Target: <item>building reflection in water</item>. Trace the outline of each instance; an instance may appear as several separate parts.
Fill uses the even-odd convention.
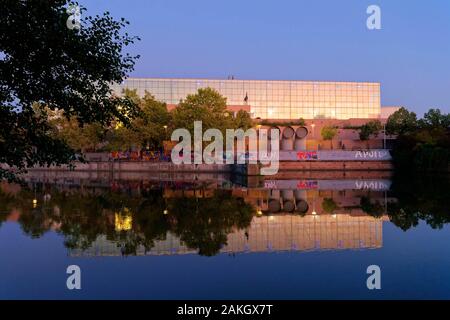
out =
[[[72,172],[48,173],[44,171],[39,175],[28,178],[29,186],[25,188],[0,182],[0,229],[5,222],[18,223],[26,237],[39,238],[51,230],[63,236],[65,246],[73,256],[165,255],[197,253],[201,255],[211,256],[220,253],[230,254],[258,252],[333,250],[380,248],[383,244],[382,224],[386,221],[405,231],[415,227],[422,220],[434,229],[439,229],[450,223],[449,206],[450,182],[446,179],[439,180],[435,178],[414,180],[397,177],[391,182],[387,176],[376,172],[363,173],[359,172],[352,177],[324,176],[315,179],[311,176],[318,173],[304,173],[308,178],[253,181],[245,183],[237,182],[221,175],[195,174],[172,175],[141,178],[142,174],[123,176],[119,179],[106,175],[95,179],[77,176]]]
[[[281,180],[265,182],[263,186],[250,188],[236,187],[231,188],[233,197],[243,198],[245,202],[256,208],[256,214],[247,228],[235,229],[227,235],[226,244],[220,249],[220,253],[235,253],[328,250],[361,249],[373,249],[382,247],[382,233],[383,221],[387,221],[386,212],[386,193],[391,182],[384,180],[319,181],[315,180]],[[164,240],[155,241],[152,249],[137,248],[136,255],[164,255],[197,253],[197,250],[190,248],[171,232],[167,232]],[[190,198],[205,199],[213,197],[217,186],[209,184],[207,188],[164,188],[163,197],[167,199],[182,198]],[[97,256],[120,255],[121,251],[113,241],[109,241],[104,237],[99,237],[88,250],[71,250],[71,256]],[[361,206],[365,199],[377,213],[369,216]],[[327,190],[320,190],[324,186]],[[346,190],[342,187],[351,188]]]
[[[354,249],[374,249],[382,247],[382,231],[383,219],[376,218],[367,215],[355,216],[348,214],[337,214],[335,215],[309,215],[305,216],[291,215],[273,215],[254,218],[247,229],[233,232],[228,235],[227,244],[219,251],[223,253],[239,253],[262,252],[291,251],[331,250]],[[188,248],[178,237],[168,232],[165,240],[155,241],[154,247],[147,251],[142,247],[137,250],[136,255],[155,255],[194,254],[198,251]],[[113,241],[109,241],[102,235],[86,250],[71,250],[70,255],[75,256],[110,256],[121,255],[121,251]]]

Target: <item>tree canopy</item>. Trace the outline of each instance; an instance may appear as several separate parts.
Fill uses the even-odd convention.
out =
[[[131,122],[129,127],[121,125],[115,126],[109,130],[107,140],[107,149],[112,150],[118,150],[129,149],[133,147],[139,148],[146,147],[154,150],[161,148],[164,140],[168,139],[168,126],[171,121],[171,115],[168,111],[165,103],[156,100],[150,93],[146,92],[142,98],[137,95],[136,90],[125,90],[124,94],[138,105],[139,109],[139,114]]]
[[[338,128],[335,126],[324,126],[321,130],[321,135],[324,140],[331,140],[336,136],[338,132]]]
[[[410,112],[406,109],[402,107],[391,115],[388,119],[386,126],[386,134],[397,135],[406,133],[412,131],[417,128],[417,116],[414,112]]]
[[[200,88],[196,94],[191,94],[181,101],[176,109],[172,111],[173,115],[173,128],[187,128],[193,135],[194,129],[194,121],[202,121],[203,129],[204,130],[215,128],[225,132],[225,129],[233,128],[231,115],[226,108],[226,98],[221,95],[215,90],[211,88]]]
[[[380,131],[382,128],[381,122],[377,120],[372,120],[374,121],[370,121],[363,125],[359,128],[359,134],[360,140],[365,141],[369,140],[372,135],[377,136]]]
[[[65,117],[74,118],[81,125],[95,122],[105,125],[118,118],[126,124],[136,111],[134,103],[126,97],[117,97],[112,94],[111,83],[120,83],[133,68],[137,57],[124,53],[124,48],[138,39],[121,31],[129,23],[124,19],[116,20],[107,12],[102,15],[86,16],[86,8],[81,8],[81,29],[69,29],[66,24],[69,17],[67,6],[73,3],[67,0],[34,1],[0,0],[0,25],[1,31],[0,36],[0,163],[21,169],[36,164],[46,165],[67,163],[75,159],[73,151],[64,141],[53,136],[44,108],[61,111]],[[4,176],[6,172],[1,170],[0,175]]]
[[[392,152],[393,159],[397,169],[401,171],[406,170],[431,171],[448,171],[450,167],[450,114],[444,114],[438,109],[431,109],[426,113],[422,119],[417,120],[415,113],[409,112],[406,109],[402,108],[389,117],[386,128],[389,133],[397,135]]]

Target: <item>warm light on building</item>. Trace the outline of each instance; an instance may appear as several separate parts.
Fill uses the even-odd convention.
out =
[[[118,214],[116,211],[115,216],[115,230],[118,231],[127,231],[132,229],[132,215],[129,209],[125,208],[120,212]]]
[[[119,94],[126,88],[137,90],[138,95],[144,95],[146,91],[154,95],[156,99],[167,103],[169,107],[174,107],[189,94],[194,94],[201,88],[211,87],[227,98],[227,106],[244,109],[250,107],[250,113],[253,118],[270,119],[350,119],[355,118],[364,119],[379,118],[381,113],[380,83],[372,82],[346,82],[304,81],[248,80],[190,79],[152,78],[128,78],[123,84],[114,86],[113,90]]]

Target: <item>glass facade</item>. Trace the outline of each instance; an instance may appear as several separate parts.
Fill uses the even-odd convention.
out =
[[[200,88],[210,87],[215,89],[227,98],[227,105],[240,106],[249,105],[252,117],[266,119],[325,119],[378,118],[381,112],[380,83],[356,82],[289,81],[265,80],[226,80],[198,79],[128,78],[123,84],[112,87],[119,94],[123,88],[137,89],[138,95],[143,95],[146,90],[158,99],[169,104],[177,104],[189,94],[193,94]]]

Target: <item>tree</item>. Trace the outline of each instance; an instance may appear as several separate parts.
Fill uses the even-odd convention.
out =
[[[253,126],[253,122],[248,112],[247,112],[243,110],[239,110],[237,113],[235,118],[234,119],[234,127],[236,128],[240,128],[244,130],[246,130],[252,127]]]
[[[71,148],[75,151],[79,151],[84,152],[88,150],[92,150],[95,151],[99,145],[104,139],[105,133],[106,131],[101,124],[97,123],[86,124],[82,126],[79,123],[74,117],[68,119],[59,112],[53,112],[49,109],[49,124],[52,126],[55,133],[55,137],[63,141]]]
[[[226,98],[221,95],[215,90],[211,88],[200,88],[196,94],[187,95],[186,99],[181,101],[177,108],[172,111],[173,117],[173,124],[174,128],[187,128],[193,135],[194,121],[202,121],[203,131],[212,128],[221,130],[224,134],[226,129],[230,129],[234,127],[233,120],[230,113],[226,110]]]
[[[426,114],[425,112],[423,119],[420,119],[418,123],[421,128],[439,128],[448,129],[450,126],[450,114],[442,114],[440,109],[430,109]]]
[[[66,7],[72,3],[67,0],[41,1],[29,1],[1,0],[0,23],[0,109],[0,163],[21,169],[37,164],[44,165],[68,163],[76,158],[72,149],[62,140],[52,135],[52,131],[44,108],[61,110],[66,118],[74,118],[81,124],[97,122],[104,125],[117,118],[126,124],[136,111],[136,107],[130,100],[112,95],[111,83],[120,83],[133,68],[136,57],[123,53],[124,48],[138,39],[120,31],[129,23],[123,19],[116,21],[107,13],[93,17],[84,15],[86,8],[81,8],[82,19],[80,29],[69,29],[66,24],[69,18]],[[0,176],[4,176],[7,172],[1,169]]]
[[[333,150],[333,146],[332,141],[337,134],[338,132],[338,128],[335,126],[324,126],[321,130],[321,135],[324,141],[325,140],[330,140],[331,142],[331,147]]]
[[[166,103],[157,101],[150,93],[146,92],[144,96],[141,100],[139,104],[141,111],[141,116],[135,119],[132,124],[140,134],[144,143],[151,148],[156,149],[162,147],[163,141],[168,139],[167,133],[168,127],[171,121],[171,114],[168,112]]]
[[[359,134],[360,140],[365,141],[369,140],[372,135],[377,136],[382,128],[382,126],[381,122],[377,120],[372,120],[374,121],[370,121],[363,125],[359,128]]]
[[[167,130],[171,120],[171,116],[167,109],[167,104],[156,100],[147,90],[142,98],[138,96],[136,90],[130,90],[126,89],[123,94],[135,103],[139,108],[139,114],[132,119],[130,125],[127,127],[118,122],[115,127],[111,128],[108,137],[108,144],[107,148],[111,150],[119,150],[130,149],[134,147],[138,148],[147,147],[154,150],[162,147],[163,141],[167,139]]]
[[[450,115],[441,113],[440,109],[430,109],[423,118],[416,122],[414,126],[407,130],[400,131],[394,145],[392,152],[393,160],[397,170],[401,171],[404,170],[409,171],[413,170],[426,172],[448,172],[450,163],[450,132],[449,128],[450,122]]]
[[[386,126],[386,134],[397,135],[404,134],[412,132],[418,128],[417,116],[414,112],[410,112],[406,109],[402,107],[397,111],[395,112],[388,118]]]

